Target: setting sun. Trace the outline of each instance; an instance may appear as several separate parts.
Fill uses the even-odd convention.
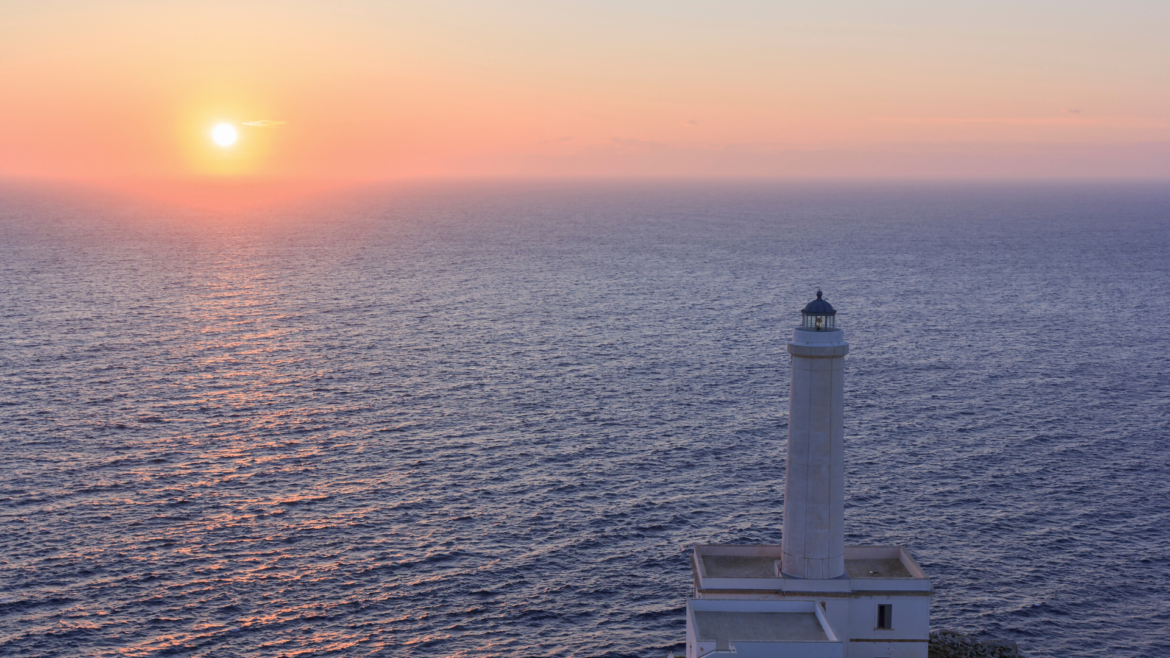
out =
[[[1098,658],[1170,654],[1170,136],[1170,0],[722,0],[40,0],[0,0],[0,525],[0,656],[296,655],[537,657]]]
[[[233,126],[226,124],[218,124],[212,131],[212,140],[221,147],[225,147],[233,145],[237,139],[237,131]]]

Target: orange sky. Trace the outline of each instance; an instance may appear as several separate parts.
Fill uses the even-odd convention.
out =
[[[249,179],[286,177],[345,180],[438,176],[727,176],[1170,177],[1170,3],[1147,1],[837,2],[830,9],[785,2],[590,1],[264,2],[45,1],[0,6],[0,175],[82,179],[127,177]],[[219,121],[236,125],[241,139],[228,150],[214,145],[209,132]],[[257,119],[284,122],[264,128],[241,125]]]

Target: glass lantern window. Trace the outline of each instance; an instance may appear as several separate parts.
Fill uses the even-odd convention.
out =
[[[803,329],[814,331],[826,331],[834,329],[835,322],[835,317],[831,315],[814,315],[804,315]]]

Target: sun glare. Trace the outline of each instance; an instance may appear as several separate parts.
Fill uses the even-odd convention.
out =
[[[219,124],[214,127],[211,133],[212,138],[215,143],[222,147],[230,146],[236,142],[237,138],[237,131],[233,126],[226,124]]]

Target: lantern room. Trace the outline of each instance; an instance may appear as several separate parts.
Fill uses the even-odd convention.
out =
[[[836,310],[826,301],[822,297],[822,290],[817,290],[816,299],[809,303],[802,311],[803,320],[801,329],[808,331],[831,331],[835,329],[835,320]]]

